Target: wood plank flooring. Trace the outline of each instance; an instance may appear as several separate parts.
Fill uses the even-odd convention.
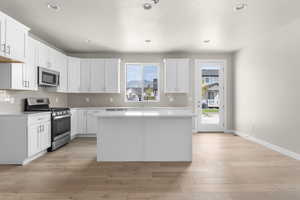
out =
[[[72,143],[57,151],[46,155],[25,166],[0,166],[0,200],[54,200],[149,200],[280,200],[300,200],[300,162],[284,156],[258,145],[245,140],[239,137],[228,134],[198,134],[193,136],[193,163],[96,163],[96,140],[91,138],[87,139],[75,139]]]

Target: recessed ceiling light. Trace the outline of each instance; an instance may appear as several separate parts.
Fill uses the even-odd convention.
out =
[[[207,43],[206,44],[211,42],[211,40],[204,40],[203,43]]]
[[[151,43],[152,41],[148,39],[144,41],[146,42],[144,43]]]
[[[152,5],[149,3],[145,3],[144,2],[143,7],[145,10],[149,10],[152,9]]]
[[[48,3],[47,6],[48,8],[54,10],[55,11],[59,11],[60,10],[60,6],[59,6],[55,4]]]
[[[237,11],[241,11],[247,8],[247,3],[238,3],[234,6],[234,10]]]
[[[84,41],[87,43],[91,43],[91,40],[88,39]]]

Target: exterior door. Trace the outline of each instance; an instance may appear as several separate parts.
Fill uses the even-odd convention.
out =
[[[211,131],[209,132],[218,131],[224,131],[225,126],[224,119],[224,113],[225,109],[224,104],[224,73],[225,61],[214,61],[196,60],[196,80],[196,90],[195,94],[197,115],[197,130],[200,132]]]

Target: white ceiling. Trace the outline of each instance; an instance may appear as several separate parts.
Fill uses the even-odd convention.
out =
[[[190,52],[223,51],[228,52],[237,50],[265,34],[270,33],[300,17],[300,0],[248,0],[248,8],[241,12],[234,12],[233,7],[238,0],[163,0],[151,10],[147,11],[142,8],[142,4],[148,0],[0,0],[0,10],[20,21],[32,29],[32,33],[52,44],[68,52],[101,52],[106,51],[115,52]],[[58,13],[47,8],[48,2],[57,3],[62,8]],[[203,40],[211,40],[210,44],[204,44]],[[146,38],[153,41],[149,44],[145,43]],[[85,41],[91,39],[91,44]]]

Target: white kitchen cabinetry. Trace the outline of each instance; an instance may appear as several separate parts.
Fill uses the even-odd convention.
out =
[[[86,133],[89,134],[96,134],[97,132],[97,118],[92,114],[94,114],[98,111],[87,111],[86,117],[87,117],[86,123],[87,121],[86,129]]]
[[[189,59],[165,59],[165,93],[189,93],[189,78],[190,74],[189,67]]]
[[[36,41],[30,37],[29,36],[28,41],[27,60],[25,65],[26,67],[24,72],[23,70],[23,80],[26,81],[25,84],[26,88],[27,88],[31,90],[38,90],[37,79],[37,67],[38,45]]]
[[[27,52],[26,63],[22,64],[23,63],[0,63],[0,88],[2,89],[25,90],[36,90],[38,89],[37,82],[37,44],[35,40],[29,37],[28,40],[28,45]]]
[[[89,92],[90,88],[90,71],[91,61],[88,59],[82,59],[80,65],[80,91],[83,92]],[[71,77],[69,78],[74,78],[72,77]]]
[[[1,49],[0,47],[1,54],[0,52],[1,60],[3,61],[10,60],[16,62],[26,62],[27,47],[28,39],[28,34],[29,28],[20,23],[8,16],[3,13],[0,12],[0,43]]]
[[[37,41],[36,40],[38,47],[38,60],[37,58],[38,62],[37,65],[40,67],[48,68],[50,67],[49,65],[48,58],[49,54],[49,50],[47,46],[41,42]]]
[[[21,114],[14,114],[0,115],[0,125],[1,129],[0,140],[0,164],[19,164],[23,165],[40,156],[47,152],[47,148],[51,147],[51,124],[50,113],[46,113],[28,114],[19,113]],[[18,123],[18,126],[14,125]]]
[[[68,74],[69,88],[69,92],[93,93],[120,93],[120,59],[80,59],[80,73],[78,74],[78,60],[72,61],[75,58],[71,58],[71,63],[75,63],[73,65],[69,64],[68,70],[69,70]],[[80,90],[76,91],[77,86],[78,82],[78,76],[80,77]],[[74,66],[74,69],[70,69],[73,67]],[[72,86],[74,83],[75,87]]]
[[[105,59],[105,73],[104,77],[105,83],[105,92],[110,93],[120,93],[120,59]]]
[[[68,57],[68,70],[67,68],[68,76],[68,92],[72,92],[76,93],[80,91],[80,59],[78,58]]]
[[[33,74],[31,78],[29,76],[30,73],[34,73],[33,68],[25,64],[17,63],[1,63],[0,66],[0,89],[22,90],[36,90],[34,76],[33,78]]]
[[[105,60],[103,59],[91,59],[90,62],[90,92],[96,92],[94,93],[100,92],[104,92],[105,90]]]
[[[75,110],[71,109],[71,139],[74,139],[78,133],[78,114],[77,110]]]
[[[71,115],[72,113],[71,120],[71,137],[73,138],[77,136],[78,135],[82,137],[83,136],[92,136],[96,134],[97,130],[97,121],[95,117],[92,115],[95,113],[100,112],[103,110],[98,110],[80,109],[71,109]]]
[[[67,92],[68,90],[68,63],[67,56],[66,56],[60,52],[58,52],[57,55],[56,65],[58,69],[56,69],[60,72],[59,85],[57,89],[58,92]]]

